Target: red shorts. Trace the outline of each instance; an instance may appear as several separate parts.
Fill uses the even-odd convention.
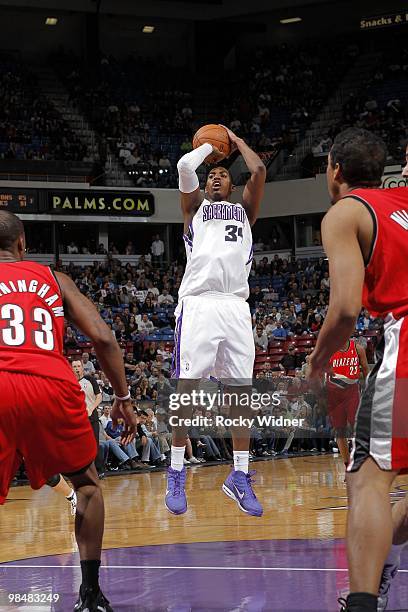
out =
[[[351,384],[344,387],[340,387],[328,381],[327,385],[328,405],[328,414],[333,428],[338,430],[342,429],[346,429],[348,425],[354,426],[356,415],[360,400],[359,386],[358,383]]]
[[[23,458],[32,489],[40,489],[50,477],[59,473],[72,473],[78,471],[92,463],[96,456],[97,451],[95,437],[87,415],[84,394],[78,385],[65,381],[26,374],[0,371],[0,504],[3,504],[8,493],[10,483]]]
[[[348,471],[356,471],[369,456],[373,459],[381,469],[394,471],[404,474],[408,473],[408,316],[397,320],[388,314],[384,326],[384,336],[376,352],[377,356],[377,362],[370,374],[363,394],[360,407],[357,415],[355,440]]]

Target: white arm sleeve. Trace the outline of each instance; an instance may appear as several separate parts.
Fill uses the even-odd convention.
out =
[[[213,147],[209,143],[205,143],[196,149],[186,154],[178,161],[177,166],[179,177],[179,190],[183,193],[191,193],[199,187],[199,180],[195,170],[204,162],[206,157],[212,153]]]

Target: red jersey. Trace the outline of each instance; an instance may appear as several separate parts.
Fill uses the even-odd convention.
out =
[[[357,382],[360,377],[360,365],[359,356],[356,348],[355,341],[351,339],[349,342],[348,348],[344,351],[340,350],[333,354],[330,360],[331,371],[329,377],[330,382],[337,384],[340,386],[344,386],[344,384],[352,384]]]
[[[0,371],[11,371],[77,382],[63,354],[64,312],[62,296],[59,285],[50,268],[28,261],[19,261],[15,262],[0,262]]]
[[[355,189],[347,196],[361,201],[368,209],[373,217],[374,225],[374,238],[372,252],[366,269],[362,303],[372,315],[385,318],[390,313],[396,320],[408,315],[408,187],[388,189]]]

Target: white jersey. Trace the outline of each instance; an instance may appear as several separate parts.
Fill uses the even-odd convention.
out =
[[[187,296],[197,296],[205,294],[221,294],[239,297],[246,300],[249,294],[248,279],[253,257],[252,236],[251,228],[245,210],[241,204],[234,204],[227,202],[211,202],[204,199],[192,220],[187,234],[183,234],[187,256],[187,262],[185,272],[179,290],[179,300]]]

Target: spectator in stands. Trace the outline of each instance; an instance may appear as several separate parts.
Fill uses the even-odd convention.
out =
[[[108,421],[105,431],[108,437],[117,443],[124,452],[130,461],[131,468],[138,467],[134,463],[138,455],[134,441],[126,445],[122,445],[120,442],[123,433],[124,427],[124,419],[118,419],[116,427],[113,427],[112,420]]]
[[[276,327],[276,320],[280,320],[280,312],[279,315],[279,319],[275,319],[274,317],[276,317],[278,313],[277,312],[274,316],[273,312],[272,315],[267,317],[266,320],[265,330],[264,330],[268,338],[269,339],[270,339],[273,331]]]
[[[72,241],[67,247],[67,253],[70,254],[78,254],[79,252],[78,246]]]
[[[100,387],[102,395],[102,403],[112,403],[113,401],[113,396],[114,394],[112,386],[110,382],[107,378],[103,372],[101,374],[101,383]],[[107,425],[105,424],[104,428]]]
[[[318,333],[320,330],[323,324],[323,319],[321,315],[320,314],[316,314],[315,317],[315,321],[311,326],[311,331],[314,333]]]
[[[105,430],[108,423],[111,419],[110,412],[111,414],[111,408],[109,405],[105,405],[102,410],[102,414],[99,418],[100,423],[101,423],[104,430]]]
[[[295,346],[291,344],[288,348],[288,354],[284,355],[280,363],[282,370],[286,372],[287,375],[289,371],[294,371],[296,367],[296,361]]]
[[[158,297],[158,304],[161,306],[170,305],[174,303],[174,298],[169,294],[168,290],[164,288],[161,293]]]
[[[156,234],[151,246],[152,261],[153,265],[157,266],[158,265],[162,265],[164,252],[165,250],[163,241],[160,239],[160,235]]]
[[[104,470],[106,465],[110,451],[114,455],[119,462],[117,470],[128,470],[137,468],[138,464],[134,459],[130,459],[129,457],[120,446],[119,439],[114,439],[109,436],[104,429],[102,422],[99,422],[99,447],[103,456]]]
[[[138,325],[138,330],[139,332],[144,334],[148,334],[154,331],[154,326],[152,322],[149,318],[147,314],[142,314],[142,319]]]
[[[69,326],[67,326],[66,331],[64,338],[64,345],[65,347],[70,349],[74,349],[78,347],[78,343],[76,334],[73,329]]]
[[[267,335],[264,330],[262,325],[258,324],[260,325],[257,325],[254,331],[254,336],[255,346],[256,348],[260,348],[264,350],[267,350],[268,346],[268,339]]]
[[[261,237],[258,237],[256,241],[253,245],[253,251],[256,252],[260,252],[264,250],[264,243]]]
[[[282,325],[281,321],[277,321],[276,323],[276,327],[272,332],[272,337],[277,340],[286,340],[288,334],[287,331]]]
[[[94,364],[90,361],[89,357],[89,353],[85,352],[84,352],[82,356],[82,363],[85,374],[85,375],[89,375],[94,376],[95,374],[95,368]]]
[[[137,426],[137,430],[139,438],[138,440],[142,448],[142,464],[149,464],[149,462],[161,465],[161,457],[160,448],[155,445],[152,436],[148,430],[146,426],[148,415],[145,411],[141,411],[139,418],[139,422]]]
[[[168,428],[166,420],[166,411],[164,408],[160,408],[156,411],[157,425],[157,430],[159,443],[161,452],[165,454],[169,452],[171,444],[172,435]],[[195,462],[199,463],[197,460]]]

